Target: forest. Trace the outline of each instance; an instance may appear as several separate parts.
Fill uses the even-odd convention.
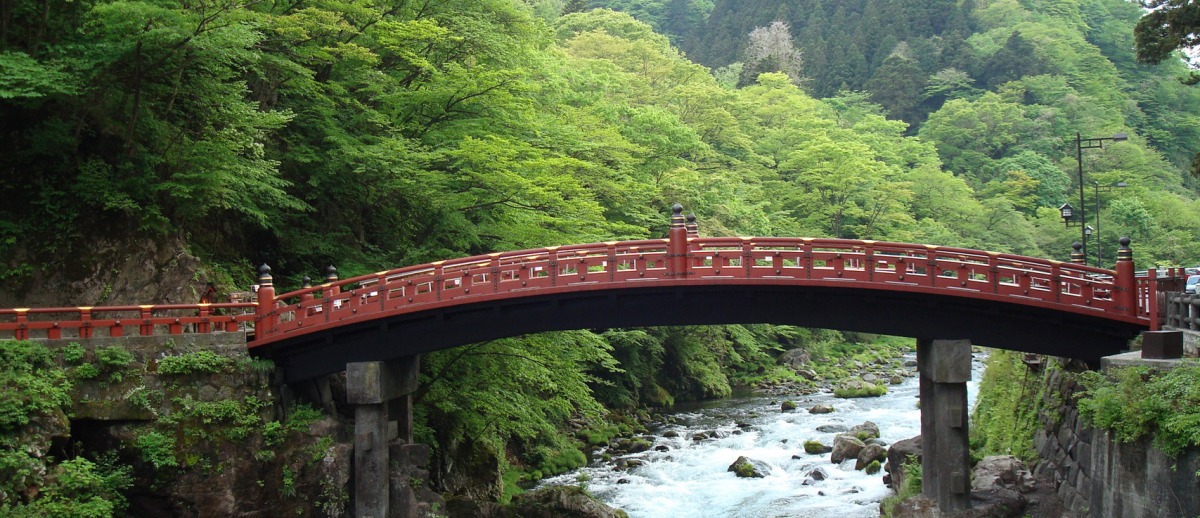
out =
[[[88,235],[122,235],[150,241],[180,239],[223,290],[246,289],[257,264],[269,263],[285,290],[334,263],[343,277],[452,257],[543,246],[664,236],[673,202],[695,211],[702,235],[762,235],[854,238],[958,246],[1067,260],[1080,229],[1064,227],[1058,206],[1078,202],[1082,179],[1088,223],[1102,227],[1087,261],[1111,267],[1118,236],[1129,236],[1139,267],[1200,265],[1200,181],[1192,161],[1200,150],[1200,91],[1184,82],[1190,71],[1182,58],[1151,65],[1137,60],[1134,29],[1144,10],[1126,0],[749,0],[199,0],[0,0],[0,289],[18,296],[35,289],[40,272],[70,270],[89,260]],[[423,360],[418,436],[446,457],[465,447],[500,457],[515,477],[559,471],[582,462],[566,424],[580,418],[600,430],[624,412],[728,395],[733,388],[796,375],[774,363],[786,348],[830,352],[862,338],[836,331],[764,326],[568,331],[486,343],[430,355]],[[1130,138],[1083,151],[1077,164],[1076,140],[1119,134]],[[145,301],[89,300],[70,304],[132,303]]]

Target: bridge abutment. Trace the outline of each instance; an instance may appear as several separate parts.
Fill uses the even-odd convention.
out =
[[[347,364],[347,400],[355,409],[354,442],[354,480],[355,516],[362,518],[385,518],[390,516],[390,443],[397,438],[407,444],[413,444],[412,395],[417,387],[419,367],[419,355],[391,361],[356,362]]]
[[[921,432],[924,444],[922,460],[922,494],[936,502],[942,512],[962,510],[969,507],[970,474],[968,413],[966,384],[971,378],[971,343],[967,340],[938,340],[918,339],[917,344],[917,356],[919,375],[919,393],[921,409]]]

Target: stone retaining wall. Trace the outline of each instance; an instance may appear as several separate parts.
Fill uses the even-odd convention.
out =
[[[1043,428],[1036,431],[1034,441],[1036,450],[1041,458],[1034,470],[1035,474],[1052,474],[1060,497],[1065,507],[1079,517],[1165,518],[1200,516],[1200,448],[1192,448],[1177,458],[1169,458],[1153,447],[1151,438],[1121,444],[1108,432],[1089,428],[1079,416],[1074,397],[1081,389],[1072,376],[1060,369],[1051,367],[1044,377],[1043,407],[1038,415]]]

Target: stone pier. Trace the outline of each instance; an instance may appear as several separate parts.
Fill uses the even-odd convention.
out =
[[[967,393],[966,383],[971,378],[971,343],[966,340],[930,340],[922,339],[917,341],[917,356],[919,375],[919,391],[921,410],[921,433],[923,440],[922,475],[922,494],[936,502],[942,513],[963,510],[969,508],[970,472]]]
[[[354,449],[354,480],[355,516],[362,518],[387,518],[391,514],[389,483],[391,461],[389,451],[390,442],[397,438],[407,444],[412,444],[412,393],[416,391],[419,368],[419,356],[414,356],[386,362],[356,362],[347,365],[347,400],[355,408]]]

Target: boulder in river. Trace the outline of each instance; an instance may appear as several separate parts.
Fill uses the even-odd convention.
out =
[[[797,406],[795,402],[788,400],[782,402],[780,407],[782,412],[787,412],[796,410]]]
[[[828,473],[821,468],[816,468],[805,475],[817,481],[822,481],[828,478]]]
[[[831,424],[829,425],[822,425],[817,427],[816,431],[824,433],[840,433],[848,431],[848,428],[843,425]]]
[[[881,434],[877,424],[871,421],[867,421],[862,424],[858,425],[851,428],[848,433],[865,442],[871,439],[879,438]]]
[[[855,470],[862,470],[867,467],[870,463],[875,462],[881,463],[887,459],[887,453],[886,449],[879,445],[871,444],[864,447],[857,456]]]
[[[847,459],[856,459],[858,455],[865,446],[861,440],[849,435],[839,435],[834,439],[833,449],[831,455],[831,463],[838,464]]]
[[[737,460],[728,467],[727,471],[734,472],[738,478],[764,478],[770,471],[770,466],[765,462],[753,459],[743,456],[739,456]]]
[[[893,489],[898,491],[903,487],[905,474],[904,464],[910,460],[920,465],[922,455],[922,439],[919,435],[912,438],[899,441],[891,445],[888,450],[888,460],[885,467],[890,476],[890,484]]]
[[[880,385],[866,382],[861,379],[854,378],[842,381],[834,389],[834,397],[843,398],[876,397],[881,396],[887,393],[887,389],[885,385]]]
[[[822,454],[831,452],[833,448],[816,440],[809,440],[804,442],[804,449],[807,454]]]
[[[831,413],[835,411],[834,407],[826,404],[816,404],[807,411],[811,414],[826,414]]]

